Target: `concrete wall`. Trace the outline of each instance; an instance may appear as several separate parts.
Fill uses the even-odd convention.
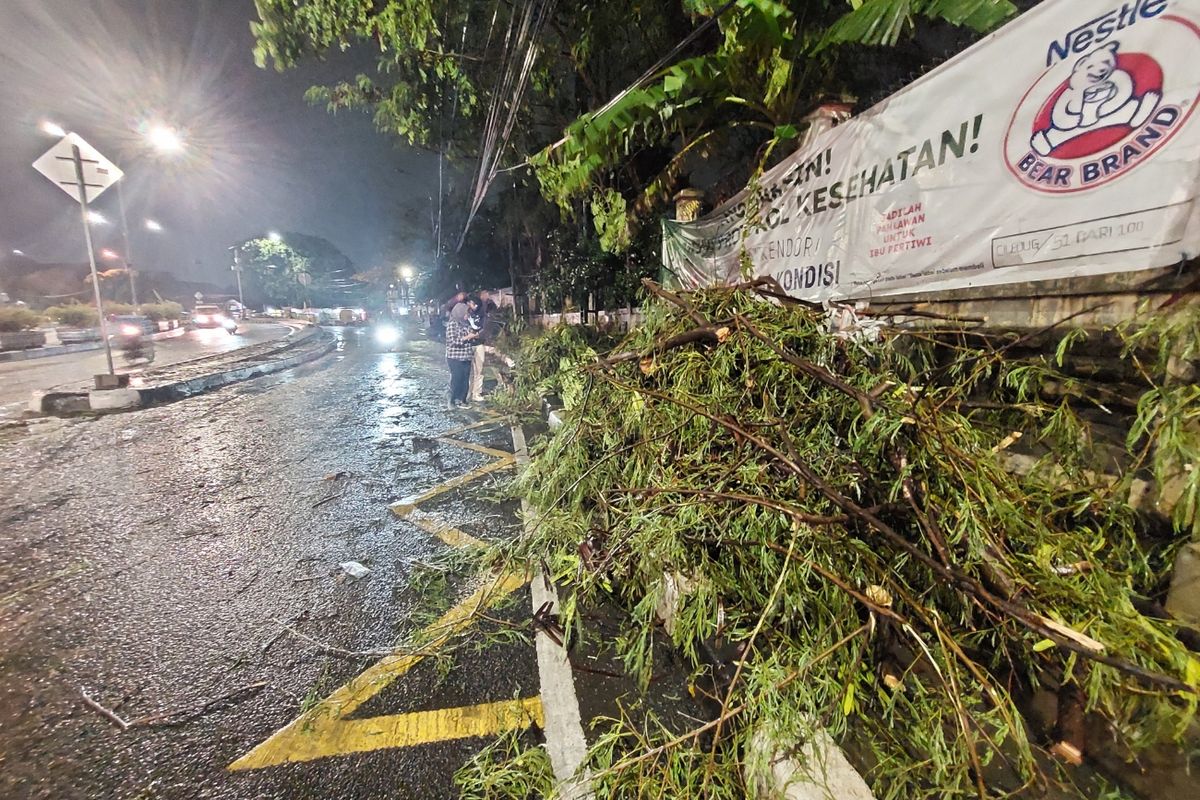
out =
[[[1019,283],[1007,285],[958,290],[928,295],[918,293],[877,299],[869,302],[870,311],[887,313],[907,309],[949,316],[982,318],[986,327],[1001,329],[1039,329],[1070,318],[1071,326],[1090,328],[1108,327],[1129,319],[1147,302],[1156,308],[1170,302],[1196,303],[1196,291],[1200,286],[1200,272],[1195,261],[1178,267],[1078,278]]]

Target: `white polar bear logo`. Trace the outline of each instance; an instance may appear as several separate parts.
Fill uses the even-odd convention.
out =
[[[1067,88],[1057,100],[1051,113],[1051,126],[1035,133],[1029,142],[1034,151],[1045,157],[1060,145],[1088,132],[1118,125],[1139,126],[1148,120],[1155,110],[1161,98],[1159,92],[1147,91],[1138,98],[1131,75],[1117,66],[1118,42],[1112,42],[1083,56],[1075,63]]]

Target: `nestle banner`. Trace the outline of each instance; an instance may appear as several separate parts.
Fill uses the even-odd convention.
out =
[[[813,300],[868,297],[1154,268],[1198,254],[1200,224],[1194,207],[1200,172],[1200,124],[1191,118],[1200,92],[1200,0],[1049,0],[860,116],[831,129],[707,217],[694,223],[664,223],[665,264],[689,286],[736,281],[745,273],[773,275],[791,294]]]

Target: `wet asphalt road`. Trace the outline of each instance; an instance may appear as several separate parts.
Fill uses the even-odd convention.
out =
[[[227,767],[319,700],[380,659],[338,652],[386,649],[448,607],[471,587],[428,580],[448,546],[389,511],[389,504],[491,461],[488,455],[422,440],[480,417],[445,409],[445,368],[435,344],[415,340],[397,353],[376,353],[363,333],[346,332],[336,353],[303,367],[163,407],[93,419],[53,420],[26,428],[0,430],[0,713],[0,798],[438,798],[455,796],[449,776],[487,741],[469,738],[230,773]],[[532,646],[519,642],[456,652],[451,663],[428,658],[355,712],[364,717],[532,697],[539,692]],[[501,470],[427,505],[478,538],[513,535],[516,523],[512,507],[495,496],[507,473]],[[459,437],[510,451],[509,430],[501,423]],[[81,701],[81,689],[125,719],[150,720],[124,731]],[[528,589],[521,589],[500,617],[528,620]],[[373,571],[358,581],[342,575],[338,563],[356,559]]]
[[[26,408],[33,392],[80,382],[87,383],[93,374],[106,372],[107,366],[103,349],[21,361],[0,363],[0,421],[20,416]],[[207,355],[215,354],[280,338],[290,333],[292,328],[276,323],[243,323],[234,336],[221,329],[208,329],[189,331],[181,336],[155,341],[155,366],[163,366]],[[123,362],[118,351],[114,350],[114,363],[118,371],[129,371]]]

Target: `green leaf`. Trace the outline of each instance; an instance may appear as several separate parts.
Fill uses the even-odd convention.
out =
[[[1056,646],[1056,642],[1047,638],[1041,640],[1032,646],[1032,650],[1035,652],[1043,652]]]
[[[775,138],[783,140],[788,140],[796,138],[799,134],[799,132],[796,126],[789,124],[775,126],[774,133]]]
[[[855,691],[856,685],[853,681],[847,685],[842,704],[842,711],[845,716],[851,715],[855,708]]]

